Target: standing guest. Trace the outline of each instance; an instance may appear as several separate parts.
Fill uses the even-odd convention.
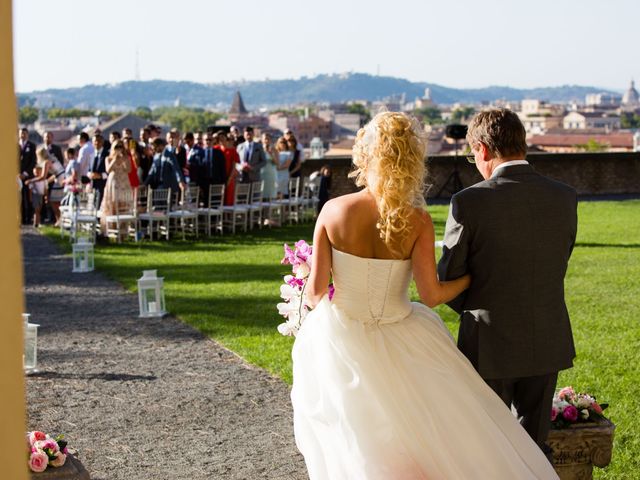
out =
[[[201,190],[208,193],[209,185],[214,184],[225,184],[227,176],[226,173],[225,157],[223,152],[219,148],[215,148],[217,143],[217,136],[210,133],[206,133],[204,142],[206,146],[203,150],[203,156],[201,166],[198,171],[199,180],[198,184]]]
[[[149,135],[148,139],[147,144],[152,144],[156,137],[157,139],[159,135],[158,133],[155,125],[153,124],[149,124],[144,127],[149,130]]]
[[[49,155],[46,147],[42,146],[37,150],[37,162],[33,170],[33,176],[25,181],[25,185],[29,186],[31,193],[31,199],[34,212],[34,227],[39,227],[41,223],[41,213],[45,198],[50,166]]]
[[[278,162],[277,171],[277,188],[278,198],[281,199],[288,195],[289,167],[292,161],[293,155],[289,148],[288,142],[284,137],[280,137],[276,143],[276,149]]]
[[[180,132],[177,128],[173,128],[168,132],[167,136],[168,148],[171,148],[176,158],[184,176],[188,175],[187,162],[187,153],[185,147],[181,145],[180,136]]]
[[[318,192],[318,199],[317,212],[319,215],[325,203],[329,200],[330,194],[331,182],[331,178],[332,174],[329,166],[326,165],[321,168],[320,175],[320,182]]]
[[[45,131],[43,136],[44,144],[43,144],[47,150],[49,154],[50,160],[52,156],[56,158],[61,165],[64,163],[64,160],[61,148],[53,143],[54,138],[52,133],[48,131]]]
[[[236,147],[245,141],[244,137],[241,135],[240,130],[236,125],[230,127],[230,138],[233,142],[235,147]]]
[[[170,188],[175,194],[186,187],[184,176],[175,156],[171,148],[165,148],[166,143],[162,138],[157,138],[153,141],[154,153],[153,162],[145,183],[153,188]]]
[[[187,165],[189,182],[198,185],[200,188],[199,203],[206,203],[206,199],[208,194],[208,187],[205,176],[202,171],[204,163],[204,149],[195,142],[194,134],[191,132],[187,132],[184,137],[184,142],[187,149]]]
[[[298,142],[293,132],[290,128],[287,128],[284,132],[284,136],[287,141],[295,140],[297,145],[296,146],[297,150],[299,153],[298,158],[299,156],[299,162],[302,163],[305,161],[304,150],[304,148],[301,142]]]
[[[28,186],[25,182],[28,179],[33,177],[33,170],[36,164],[36,148],[33,142],[28,140],[29,132],[27,128],[21,128],[18,133],[19,163],[20,178],[23,183],[21,194],[21,218],[23,226],[31,224],[33,215],[33,209],[31,202],[30,190]]]
[[[298,143],[295,137],[291,136],[287,141],[288,147],[292,154],[292,158],[291,162],[289,166],[289,178],[299,178],[301,174],[301,169],[300,152],[298,148]]]
[[[104,198],[104,191],[107,179],[106,162],[109,152],[105,146],[104,141],[104,137],[99,134],[93,136],[93,144],[95,151],[89,171],[89,176],[93,190],[98,192],[100,201]]]
[[[140,147],[144,148],[147,144],[149,144],[150,135],[150,131],[149,127],[144,127],[140,129],[139,134],[139,143]]]
[[[225,157],[225,170],[227,178],[226,183],[224,205],[233,205],[235,200],[235,187],[236,179],[238,175],[238,171],[236,167],[240,161],[233,138],[230,135],[229,137],[223,132],[218,132],[216,136],[220,150],[222,151]]]
[[[260,174],[260,170],[266,163],[266,159],[264,151],[260,143],[254,142],[254,128],[248,125],[244,130],[244,134],[245,142],[238,145],[237,149],[240,160],[239,169],[241,173],[240,183],[251,183],[261,180]]]
[[[124,128],[122,131],[121,138],[126,146],[127,145],[129,140],[133,139],[132,130],[133,129],[128,128]]]
[[[66,157],[64,187],[64,193],[74,193],[78,190],[80,183],[80,167],[77,159],[76,158],[76,150],[73,148],[68,148],[65,152]]]
[[[115,131],[111,131],[109,134],[109,142],[112,146],[116,141],[121,140],[121,136],[120,132]]]
[[[194,136],[195,144],[196,144],[201,147],[199,148],[204,148],[204,135],[202,131],[197,131]]]
[[[127,142],[123,142],[127,151],[127,156],[129,160],[131,165],[129,173],[128,173],[130,185],[132,189],[136,189],[140,184],[140,180],[138,174],[139,159],[138,154],[138,142],[131,138]]]
[[[102,130],[98,127],[94,129],[93,135],[100,135],[103,137],[103,141],[104,143],[103,148],[106,149],[107,153],[110,152],[111,147],[111,143],[110,142],[103,134]]]
[[[107,226],[106,221],[107,216],[116,214],[116,208],[122,208],[121,200],[122,194],[131,191],[128,175],[131,169],[131,163],[125,150],[125,146],[122,140],[116,140],[112,145],[111,153],[106,160],[106,169],[108,176],[104,190],[104,197],[101,204],[101,209],[102,213],[101,220],[101,224],[103,235],[106,235]]]
[[[95,149],[90,141],[89,136],[86,132],[81,132],[78,136],[80,147],[78,154],[78,160],[80,171],[80,180],[83,185],[87,185],[90,181],[88,174],[91,164],[95,154]]]
[[[277,177],[278,155],[273,145],[271,135],[268,133],[263,133],[261,140],[266,159],[266,164],[261,170],[261,177],[264,183],[263,192],[263,198],[268,201],[277,197]]]
[[[60,204],[64,196],[64,183],[65,175],[64,160],[58,160],[58,158],[51,154],[49,154],[49,159],[50,163],[49,170],[49,176],[47,180],[49,185],[47,203],[50,207],[54,218],[54,226],[59,226],[60,216]]]

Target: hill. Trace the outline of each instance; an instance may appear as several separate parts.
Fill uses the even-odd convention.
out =
[[[19,103],[46,106],[96,108],[119,108],[128,107],[170,105],[178,99],[181,105],[190,106],[224,108],[229,106],[235,91],[240,90],[248,108],[280,106],[308,102],[331,103],[352,100],[379,100],[394,95],[405,94],[408,101],[423,95],[426,87],[430,88],[433,100],[439,104],[491,102],[497,100],[520,100],[526,98],[537,98],[553,102],[584,101],[586,94],[606,91],[596,87],[570,85],[529,89],[519,89],[503,86],[493,86],[477,89],[456,89],[424,82],[411,82],[404,79],[357,73],[321,75],[296,79],[233,82],[205,84],[192,82],[155,80],[147,81],[129,81],[116,84],[100,85],[89,85],[77,88],[53,89],[18,94]]]

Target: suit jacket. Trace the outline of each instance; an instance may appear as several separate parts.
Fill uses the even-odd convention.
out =
[[[190,181],[199,185],[200,185],[203,180],[203,172],[202,172],[204,157],[204,149],[197,144],[193,144],[195,145],[189,150],[187,157],[187,167],[189,171],[189,175]]]
[[[103,194],[106,183],[106,159],[109,154],[109,150],[103,146],[102,150],[94,155],[91,161],[89,168],[89,173],[97,173],[101,174],[102,179],[91,180],[91,184],[94,189],[100,191],[101,194]]]
[[[251,142],[252,146],[251,149],[249,143],[245,141],[237,146],[237,151],[240,159],[241,165],[244,163],[248,163],[252,169],[247,172],[242,172],[241,182],[251,182],[260,181],[261,177],[260,172],[261,168],[266,165],[266,156],[261,144],[257,142]],[[251,154],[249,156],[249,150],[251,150]]]
[[[35,167],[37,161],[36,156],[36,148],[34,143],[27,140],[23,148],[21,148],[18,142],[19,156],[19,162],[20,174],[26,173],[28,179],[34,177],[33,170]]]
[[[564,297],[564,278],[577,233],[577,199],[575,189],[537,174],[530,165],[512,165],[497,170],[494,177],[465,189],[452,197],[445,233],[443,253],[438,266],[439,279],[446,280],[457,278],[466,273],[471,273],[471,287],[448,305],[462,316],[457,345],[482,376],[487,379],[514,378],[546,374],[571,367],[575,352],[570,323]]]
[[[208,152],[205,148],[203,163],[207,184],[225,184],[227,178],[224,152],[216,148],[211,148]]]
[[[154,188],[169,188],[174,192],[179,192],[179,182],[185,182],[183,174],[176,157],[171,149],[165,148],[163,152],[155,154],[151,168],[144,185],[150,185]]]

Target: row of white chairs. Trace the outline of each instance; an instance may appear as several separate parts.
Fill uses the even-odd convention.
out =
[[[144,186],[134,190],[118,192],[113,213],[104,218],[107,236],[120,241],[129,237],[138,240],[144,237],[152,239],[162,237],[169,240],[172,233],[181,232],[184,240],[188,233],[197,237],[201,231],[209,237],[215,233],[223,234],[225,230],[235,233],[239,229],[245,232],[257,226],[261,228],[265,223],[270,226],[303,221],[314,217],[318,202],[314,185],[307,179],[294,178],[289,181],[289,197],[282,199],[263,199],[263,182],[240,184],[235,185],[233,205],[224,205],[225,185],[211,185],[204,196],[197,185],[191,185],[179,192],[173,192],[169,189],[154,189]],[[84,233],[94,240],[99,227],[99,219],[103,214],[97,209],[100,201],[98,192],[83,192],[71,197],[67,205],[61,208],[60,235],[68,232],[71,240]]]

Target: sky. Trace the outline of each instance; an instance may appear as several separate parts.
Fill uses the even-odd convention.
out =
[[[185,80],[206,83],[287,78],[349,72],[377,74],[459,88],[478,88],[494,85],[528,88],[570,84],[585,85],[623,91],[633,77],[640,84],[640,0],[539,0],[535,1],[509,0],[245,0],[241,2],[226,0],[13,0],[14,74],[16,92],[128,81],[136,78],[136,51],[140,79]]]

